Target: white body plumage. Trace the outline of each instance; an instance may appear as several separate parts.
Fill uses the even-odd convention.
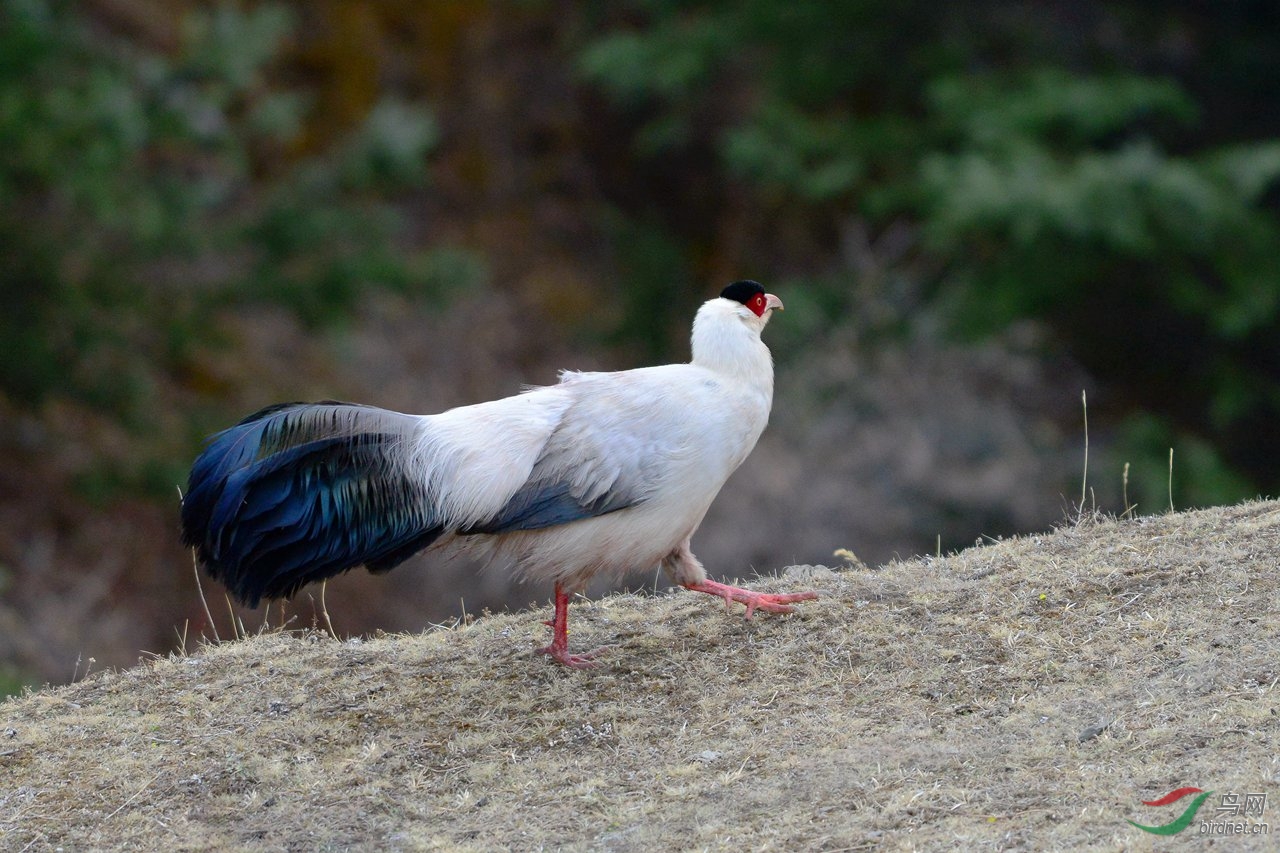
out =
[[[575,496],[589,502],[612,490],[625,489],[639,502],[609,513],[549,527],[492,534],[446,536],[435,546],[510,565],[517,574],[556,581],[575,589],[597,574],[617,575],[649,569],[687,545],[722,486],[752,450],[768,421],[773,391],[772,359],[759,334],[767,320],[727,298],[704,303],[695,320],[691,363],[607,373],[564,372],[558,385],[532,389],[515,397],[463,407],[423,418],[412,446],[412,469],[419,472],[448,527],[461,528],[496,515],[525,483],[556,437],[558,457],[546,466],[568,478]],[[677,582],[696,582],[706,577],[697,561],[683,562]]]

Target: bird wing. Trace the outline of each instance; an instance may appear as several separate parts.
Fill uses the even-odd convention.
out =
[[[661,417],[654,417],[654,402],[644,385],[631,381],[631,372],[612,373],[565,373],[560,385],[531,392],[555,394],[566,401],[529,468],[527,476],[494,513],[459,530],[463,535],[494,534],[546,528],[604,515],[640,504],[652,495],[660,479],[664,460],[674,451],[661,429]]]

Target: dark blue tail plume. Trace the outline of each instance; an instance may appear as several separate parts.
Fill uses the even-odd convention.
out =
[[[328,578],[361,565],[375,572],[388,571],[440,537],[445,529],[434,520],[421,477],[413,477],[407,452],[414,419],[406,415],[350,404],[330,402],[316,404],[290,403],[264,409],[213,437],[192,468],[182,510],[183,538],[212,577],[224,583],[239,601],[254,607],[263,599],[289,596],[308,583]]]

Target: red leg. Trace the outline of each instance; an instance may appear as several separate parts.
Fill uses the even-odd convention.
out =
[[[553,619],[543,622],[554,630],[551,645],[537,649],[537,653],[546,654],[565,666],[577,669],[589,668],[595,665],[594,658],[603,650],[599,649],[580,655],[571,654],[568,650],[567,621],[569,596],[563,589],[560,583],[555,584],[555,607]]]
[[[720,583],[708,579],[700,582],[682,584],[689,590],[715,595],[724,599],[727,607],[733,601],[744,603],[747,608],[745,617],[751,619],[756,609],[778,613],[789,613],[795,609],[787,605],[798,602],[817,599],[818,595],[812,591],[788,594],[771,594],[752,591]]]

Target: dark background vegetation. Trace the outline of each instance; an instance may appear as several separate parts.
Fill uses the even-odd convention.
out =
[[[90,666],[118,665],[209,630],[177,531],[178,488],[205,435],[272,401],[338,397],[421,413],[511,393],[522,383],[551,383],[557,367],[608,369],[687,358],[687,328],[696,306],[733,278],[759,278],[788,305],[768,330],[779,386],[771,430],[715,506],[695,544],[712,570],[736,575],[825,559],[842,546],[871,562],[1048,526],[1081,501],[1084,390],[1089,391],[1089,504],[1114,513],[1233,501],[1280,488],[1280,12],[1269,2],[697,2],[401,0],[241,3],[188,0],[0,0],[0,684],[70,679]],[[460,613],[544,600],[548,591],[420,559],[381,579],[353,575],[330,584],[326,597],[339,632],[415,629]],[[314,611],[305,594],[279,617],[309,625]],[[205,584],[219,618],[226,618],[220,590]]]

